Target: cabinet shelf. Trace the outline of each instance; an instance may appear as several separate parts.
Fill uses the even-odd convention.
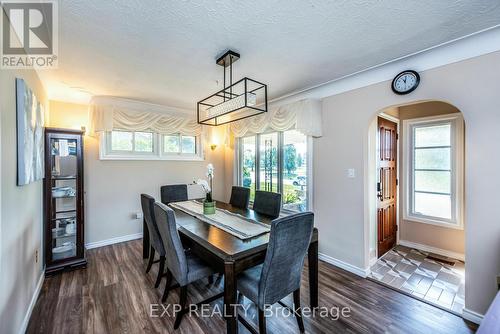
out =
[[[72,233],[70,234],[66,234],[58,236],[53,237],[53,239],[58,239],[70,237],[76,236],[76,233]]]
[[[74,212],[78,211],[75,209],[70,209],[72,210],[67,210],[55,211],[55,214],[60,214]]]
[[[52,180],[56,181],[59,180],[76,180],[76,176],[52,176]]]
[[[51,221],[62,220],[68,220],[78,218],[74,215],[72,216],[64,217],[52,218]]]
[[[75,195],[65,195],[63,196],[52,196],[53,199],[70,198],[74,198],[77,196]]]

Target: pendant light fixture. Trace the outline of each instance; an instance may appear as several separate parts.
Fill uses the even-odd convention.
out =
[[[231,50],[229,50],[216,60],[216,64],[222,66],[224,73],[223,77],[224,81],[224,88],[197,103],[197,119],[199,124],[214,126],[225,124],[267,112],[267,85],[246,77],[245,77],[234,83],[232,81],[232,71],[233,63],[239,59],[241,55]],[[226,87],[226,71],[229,67],[229,85]]]

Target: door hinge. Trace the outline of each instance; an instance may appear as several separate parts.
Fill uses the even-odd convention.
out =
[[[396,225],[396,229],[395,227],[396,233],[398,230],[398,225]]]
[[[399,140],[399,134],[396,134],[396,140]]]
[[[396,179],[396,185],[399,185],[399,181],[400,180]]]

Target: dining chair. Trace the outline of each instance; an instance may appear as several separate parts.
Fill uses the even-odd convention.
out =
[[[255,196],[253,206],[253,210],[258,213],[263,214],[275,218],[279,217],[281,206],[281,194],[279,193],[264,191],[260,191],[255,191]]]
[[[146,273],[149,272],[153,264],[159,262],[159,266],[158,275],[155,284],[155,288],[158,288],[161,282],[161,279],[164,273],[166,260],[165,255],[165,251],[163,243],[160,236],[154,213],[154,206],[155,200],[152,196],[145,194],[141,194],[141,203],[143,214],[144,219],[146,223],[149,233],[150,237],[150,245],[149,258]],[[154,259],[156,251],[159,254],[160,258],[157,262]]]
[[[187,201],[188,199],[188,194],[187,185],[185,184],[179,184],[175,185],[166,185],[161,187],[161,202],[164,204],[168,204],[174,202]]]
[[[250,189],[245,187],[235,186],[232,187],[232,188],[230,200],[230,204],[235,207],[245,209],[247,209],[249,204],[250,196]]]
[[[174,324],[174,329],[178,328],[181,322],[183,315],[189,310],[186,308],[187,292],[187,286],[191,283],[203,278],[208,277],[216,272],[213,268],[204,263],[200,258],[183,248],[177,229],[175,214],[173,210],[161,203],[155,203],[154,207],[154,211],[158,226],[160,235],[166,250],[167,280],[162,298],[162,302],[166,301],[170,290],[172,289],[172,282],[174,278],[180,288],[180,294],[179,305],[180,311],[176,312],[176,316]],[[195,305],[207,304],[223,296],[223,292],[198,303]]]
[[[167,205],[171,203],[204,198],[205,194],[203,189],[201,185],[197,184],[177,184],[175,185],[166,185],[161,187],[161,202]],[[212,284],[214,281],[214,277],[210,276],[208,279],[209,284]]]
[[[313,231],[314,219],[314,214],[309,212],[292,215],[272,221],[266,256],[263,264],[244,271],[237,278],[237,287],[238,291],[255,303],[258,309],[259,323],[259,333],[266,334],[265,310],[277,302],[292,311],[296,318],[300,332],[304,332],[300,302],[300,291],[301,277],[305,256],[309,246]],[[294,305],[293,309],[280,301],[293,292]],[[257,333],[244,317],[239,317],[241,322],[250,332]]]

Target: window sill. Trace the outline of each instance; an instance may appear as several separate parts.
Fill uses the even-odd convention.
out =
[[[99,160],[108,160],[137,161],[199,161],[205,161],[204,157],[198,156],[132,156],[110,155],[106,155],[104,156],[100,156]]]
[[[405,222],[414,223],[418,223],[437,226],[445,228],[460,230],[464,230],[464,226],[461,224],[441,220],[437,219],[428,218],[423,216],[411,215],[404,215],[403,219]]]

